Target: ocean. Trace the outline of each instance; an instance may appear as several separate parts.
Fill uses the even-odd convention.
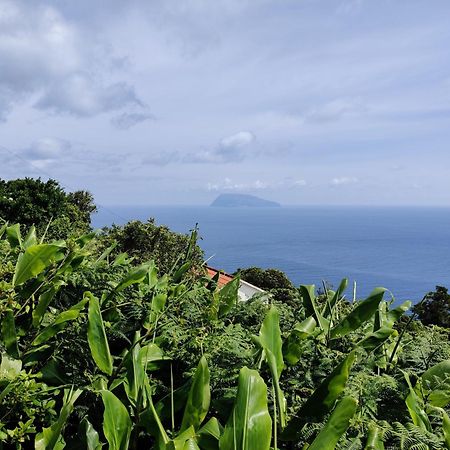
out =
[[[390,290],[397,303],[404,300],[418,301],[437,285],[450,287],[450,208],[374,207],[309,207],[253,208],[231,208],[155,206],[140,207],[122,206],[107,206],[93,216],[93,226],[98,228],[116,223],[121,224],[133,219],[146,220],[150,217],[155,218],[157,224],[163,224],[178,232],[187,233],[198,223],[201,239],[199,243],[209,260],[208,264],[231,273],[240,268],[253,266],[281,269],[296,284],[315,284],[320,287],[323,280],[336,287],[343,277],[348,277],[351,283],[356,282],[358,299],[368,295],[374,287],[382,286]]]

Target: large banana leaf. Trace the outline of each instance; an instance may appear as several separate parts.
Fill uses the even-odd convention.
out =
[[[156,269],[153,261],[142,265],[138,267],[134,268],[120,281],[116,287],[116,291],[121,291],[134,284],[138,284],[144,281],[147,276],[151,273],[156,271]]]
[[[313,333],[316,327],[316,322],[313,316],[310,316],[300,323],[296,324],[288,337],[285,341],[283,345],[283,356],[286,362],[290,365],[295,365],[300,359],[302,352],[302,341],[313,335]]]
[[[219,303],[218,316],[222,317],[227,314],[238,301],[238,294],[240,283],[240,277],[238,276],[228,283],[219,290],[218,295],[219,299]]]
[[[447,450],[450,450],[450,419],[446,412],[444,410],[443,412],[443,428],[444,440]]]
[[[409,389],[409,393],[405,401],[412,420],[415,425],[426,431],[431,431],[432,429],[430,421],[425,411],[425,407],[423,399],[417,394],[415,390],[412,386],[409,376],[406,372],[402,371],[407,382]],[[419,378],[418,383],[422,382]]]
[[[144,385],[145,373],[144,368],[145,366],[142,361],[141,354],[141,348],[139,344],[135,342],[133,349],[127,354],[125,364],[124,364],[127,370],[126,375],[126,380],[124,387],[131,404],[137,407],[139,402]]]
[[[211,398],[210,387],[210,375],[206,358],[202,356],[194,375],[185,408],[180,432],[192,427],[197,430],[205,418],[208,412]]]
[[[106,390],[102,390],[101,394],[104,406],[103,425],[103,431],[109,445],[109,450],[128,450],[128,446],[131,432],[132,424],[127,409],[119,399],[111,392]]]
[[[40,293],[38,303],[32,314],[32,326],[36,328],[40,324],[47,309],[55,295],[63,284],[60,280],[57,282],[53,282],[50,288],[45,291],[41,294]]]
[[[270,446],[272,430],[272,422],[268,411],[267,402],[267,387],[257,371],[243,367],[240,372],[237,394],[232,412],[225,427],[224,432],[220,439],[220,450],[269,450]]]
[[[14,315],[12,309],[7,309],[4,314],[1,325],[2,337],[4,345],[8,354],[14,358],[18,358],[19,354],[16,331]]]
[[[410,309],[412,302],[410,301],[405,301],[405,302],[393,309],[386,312],[385,323],[382,324],[388,327],[393,327],[393,326],[404,314],[404,313]]]
[[[321,384],[313,393],[289,422],[281,436],[282,440],[292,440],[298,437],[302,427],[307,420],[319,420],[329,412],[333,407],[336,401],[344,390],[349,376],[351,367],[355,360],[356,356],[355,351],[351,351],[344,359]]]
[[[220,437],[223,432],[223,428],[215,417],[213,417],[204,425],[198,430],[197,435],[197,440],[199,445],[202,450],[219,450],[219,443]]]
[[[358,404],[354,398],[348,397],[344,397],[337,405],[327,422],[313,442],[308,448],[308,450],[334,450],[339,440],[349,427],[349,422],[354,415]]]
[[[422,374],[421,378],[422,382],[421,384],[423,395],[425,395],[427,399],[427,403],[433,406],[445,408],[450,402],[450,360],[445,360],[432,367]]]
[[[21,250],[23,246],[22,243],[22,239],[21,235],[20,224],[13,224],[13,225],[6,227],[6,237],[12,248],[19,247]]]
[[[374,423],[370,423],[368,427],[368,432],[366,444],[363,450],[385,450],[384,444],[382,438],[382,432],[381,428]]]
[[[381,346],[395,331],[394,329],[383,326],[376,331],[369,333],[365,337],[355,344],[355,347],[360,347],[364,349],[369,352]]]
[[[88,322],[88,328],[87,332],[88,342],[91,352],[93,358],[100,370],[109,375],[111,375],[113,370],[113,365],[112,356],[111,356],[101,313],[98,299],[89,292],[85,293],[86,299],[89,299]]]
[[[88,300],[85,293],[84,299],[67,310],[62,312],[57,316],[52,324],[44,328],[37,336],[32,343],[33,346],[37,346],[41,345],[47,341],[58,333],[66,327],[70,321],[77,319],[84,308]]]
[[[63,429],[68,419],[74,408],[74,405],[77,399],[82,392],[82,390],[71,391],[65,390],[63,405],[59,417],[49,428],[44,428],[43,431],[37,434],[35,440],[35,450],[59,450],[64,447],[61,435]]]
[[[273,306],[272,306],[267,313],[261,327],[258,340],[263,350],[264,357],[268,364],[271,372],[273,384],[275,389],[275,394],[278,407],[278,411],[281,428],[284,428],[286,424],[286,401],[279,382],[282,371],[284,367],[284,362],[283,358],[281,333],[279,323],[279,314],[277,309]]]
[[[322,330],[326,330],[326,322],[318,310],[315,299],[315,285],[300,285],[300,292],[306,312],[307,316],[313,316],[318,324]]]
[[[367,322],[376,312],[386,290],[383,288],[375,288],[369,296],[369,297],[360,303],[336,326],[331,330],[330,335],[332,339],[343,336],[357,329]]]
[[[54,260],[58,252],[59,252],[64,248],[63,245],[49,244],[39,244],[28,247],[19,257],[17,261],[13,278],[13,285],[16,286],[20,285],[43,272]]]
[[[31,246],[34,245],[38,244],[38,240],[36,234],[36,230],[34,225],[33,224],[30,228],[28,233],[23,242],[23,248],[26,249]]]
[[[330,300],[327,300],[327,303],[323,309],[322,313],[323,317],[332,319],[333,310],[337,302],[342,296],[348,285],[348,278],[343,278],[336,292],[334,292]]]

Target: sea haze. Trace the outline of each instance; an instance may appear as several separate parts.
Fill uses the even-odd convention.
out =
[[[427,292],[439,285],[450,287],[450,208],[370,207],[302,207],[258,208],[164,207],[158,206],[138,207],[110,206],[99,208],[99,212],[93,216],[93,226],[99,228],[113,223],[120,224],[133,219],[145,220],[150,217],[178,232],[187,233],[198,223],[201,237],[200,245],[204,250],[210,265],[231,272],[243,267],[256,266],[283,270],[295,284],[321,284],[324,279],[336,287],[341,278],[348,277],[350,282],[357,281],[357,297],[366,296],[374,287],[383,286],[389,289],[398,301],[409,299],[417,302]]]

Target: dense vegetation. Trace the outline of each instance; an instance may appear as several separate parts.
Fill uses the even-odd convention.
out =
[[[1,328],[0,351],[0,447],[7,449],[99,449],[103,446],[113,450],[138,449],[298,449],[450,449],[450,420],[447,414],[450,401],[450,347],[448,329],[418,321],[433,293],[409,314],[410,302],[398,305],[383,288],[376,288],[368,298],[354,302],[346,301],[347,279],[334,290],[327,288],[318,293],[314,286],[304,285],[297,289],[277,271],[242,270],[242,276],[256,284],[265,282],[273,295],[238,304],[239,275],[222,289],[202,271],[196,233],[182,237],[152,223],[133,222],[124,227],[79,235],[70,232],[66,239],[56,241],[36,232],[34,227],[5,223],[0,228],[0,308]],[[277,289],[289,290],[289,299],[277,294]]]

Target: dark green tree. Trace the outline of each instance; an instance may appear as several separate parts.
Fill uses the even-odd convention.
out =
[[[122,226],[113,225],[111,228],[106,228],[103,242],[107,247],[116,241],[117,245],[112,254],[125,253],[134,258],[134,263],[139,264],[150,260],[154,260],[158,268],[160,273],[169,273],[185,255],[189,242],[190,236],[171,231],[167,226],[155,224],[154,219],[150,219],[145,223],[137,220],[131,221]],[[203,253],[199,246],[195,244],[192,256],[193,266],[194,272],[201,273],[200,267],[203,263]]]
[[[84,233],[90,229],[90,215],[97,210],[90,192],[80,191],[67,194],[57,181],[50,179],[44,182],[40,179],[24,178],[8,181],[0,179],[0,218],[11,223],[20,223],[25,230],[34,225],[41,235],[49,224],[48,237],[60,239],[75,233]]]
[[[436,286],[436,290],[433,292],[429,292],[425,297],[424,301],[414,306],[413,311],[424,325],[437,325],[446,328],[450,328],[450,294],[448,293],[448,289],[442,286]]]
[[[263,269],[256,267],[249,267],[251,268],[239,269],[236,273],[240,273],[242,279],[271,293],[276,300],[294,307],[299,306],[299,301],[300,301],[297,290],[285,273],[277,269]]]

